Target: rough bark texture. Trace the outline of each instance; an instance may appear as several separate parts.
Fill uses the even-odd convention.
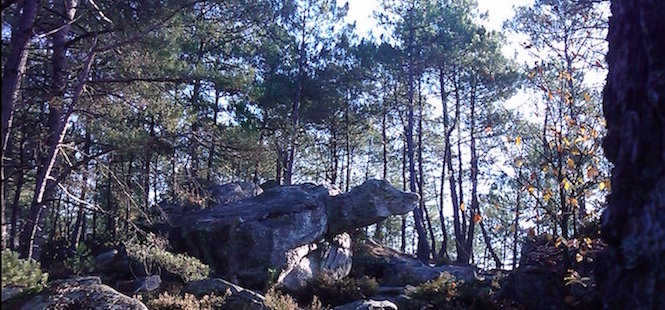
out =
[[[18,96],[22,77],[25,72],[28,53],[28,48],[29,42],[33,36],[34,23],[39,9],[39,1],[35,0],[29,0],[21,3],[20,11],[18,8],[15,14],[21,14],[15,25],[12,25],[12,35],[10,43],[10,51],[3,67],[2,82],[2,128],[1,132],[2,158],[2,168],[0,168],[0,208],[2,240],[1,248],[5,249],[6,245],[5,202],[5,185],[7,180],[5,178],[5,159],[8,155],[8,144],[12,122],[12,118],[15,102]],[[3,2],[3,11],[5,6]]]
[[[612,16],[610,20],[608,64],[609,68],[603,106],[608,132],[604,145],[607,158],[614,164],[612,175],[612,192],[608,199],[608,207],[603,215],[602,224],[603,239],[610,245],[597,265],[598,287],[605,309],[657,309],[665,303],[665,222],[665,128],[665,25],[663,18],[665,3],[661,0],[646,0],[638,1],[614,0],[611,7]]]

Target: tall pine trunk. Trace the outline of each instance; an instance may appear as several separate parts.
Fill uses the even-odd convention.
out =
[[[607,57],[609,68],[603,99],[603,108],[608,130],[604,143],[605,155],[614,164],[611,181],[611,193],[607,199],[608,204],[602,217],[602,237],[609,245],[600,258],[595,270],[601,301],[606,309],[657,309],[665,304],[665,268],[663,260],[665,256],[665,133],[665,45],[664,1],[659,0],[643,0],[639,1],[613,0],[611,7],[612,14],[608,36],[609,50]]]
[[[16,22],[12,26],[11,36],[9,50],[4,66],[2,76],[2,126],[0,135],[2,147],[2,156],[0,160],[0,210],[1,244],[0,246],[3,250],[7,245],[6,225],[5,216],[5,204],[6,168],[5,158],[9,155],[8,148],[15,102],[19,94],[20,86],[22,78],[25,73],[28,54],[28,45],[33,36],[34,23],[39,9],[40,1],[36,0],[26,0],[19,3],[15,12],[21,16],[16,18]]]

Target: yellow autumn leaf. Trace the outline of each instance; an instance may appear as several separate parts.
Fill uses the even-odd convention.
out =
[[[519,146],[521,145],[522,141],[521,135],[520,137],[519,135],[515,138],[515,142],[516,146],[520,147]]]
[[[585,93],[584,96],[584,100],[588,102],[591,100],[590,94],[589,93]]]
[[[461,202],[460,205],[460,207],[459,207],[462,212],[465,212],[465,206],[464,202]]]
[[[575,162],[571,159],[573,158],[568,158],[567,160],[567,164],[569,169],[574,169],[575,165]]]
[[[578,137],[574,140],[574,144],[581,143],[579,142],[584,142],[586,140],[585,137],[581,136]]]
[[[578,263],[582,261],[583,260],[583,256],[579,253],[577,253],[576,256],[576,260]]]
[[[597,168],[593,166],[590,166],[587,170],[587,177],[589,178],[593,178],[599,175],[599,172]]]
[[[578,200],[576,198],[572,197],[570,199],[570,204],[576,207],[578,206]]]
[[[474,223],[476,223],[476,224],[480,222],[482,220],[482,216],[480,214],[476,213],[473,218]]]
[[[519,168],[520,167],[523,165],[523,160],[520,158],[519,158],[515,160],[515,166]]]
[[[571,183],[567,180],[569,179],[563,179],[563,181],[562,182],[565,189],[565,190],[569,190],[571,187]]]
[[[562,243],[565,239],[561,238],[563,237],[558,237],[556,240],[554,245],[558,248]]]
[[[528,188],[528,192],[531,194],[533,194],[535,190],[535,189],[533,186],[529,186]]]
[[[550,200],[552,196],[552,194],[550,190],[548,189],[543,196],[543,198],[545,201],[546,202]]]

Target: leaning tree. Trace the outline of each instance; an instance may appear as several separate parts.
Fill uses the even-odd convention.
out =
[[[603,100],[603,106],[608,132],[603,144],[607,157],[613,164],[611,192],[608,198],[608,205],[602,220],[602,235],[609,246],[603,255],[597,267],[598,287],[605,309],[656,309],[665,303],[665,223],[665,24],[662,19],[665,12],[665,0],[613,0],[611,6],[612,15],[608,37],[609,47],[607,58],[609,69]]]

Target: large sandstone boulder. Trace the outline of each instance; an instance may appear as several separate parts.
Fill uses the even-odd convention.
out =
[[[185,215],[171,222],[170,238],[175,246],[204,261],[220,276],[231,281],[253,289],[264,289],[270,281],[279,280],[298,286],[301,279],[313,276],[323,268],[334,271],[343,276],[347,275],[350,253],[339,235],[379,221],[391,215],[407,213],[415,207],[418,200],[417,195],[400,191],[392,187],[387,181],[369,180],[348,193],[340,194],[332,188],[310,184],[270,188],[258,196],[223,205],[217,205]],[[297,272],[298,276],[288,276],[292,272]]]
[[[337,280],[341,279],[348,275],[352,266],[352,260],[351,239],[350,235],[346,233],[342,233],[331,240],[318,243],[305,245],[292,250],[286,253],[287,260],[286,269],[282,272],[278,281],[284,289],[291,291],[297,291],[306,286],[309,281],[317,277],[321,272],[325,272],[330,276]]]
[[[114,289],[102,283],[100,277],[85,277],[75,279],[54,281],[50,283],[46,289],[23,304],[20,309],[25,310],[66,309],[84,309],[107,310],[148,310],[148,308],[139,301],[115,291]]]

